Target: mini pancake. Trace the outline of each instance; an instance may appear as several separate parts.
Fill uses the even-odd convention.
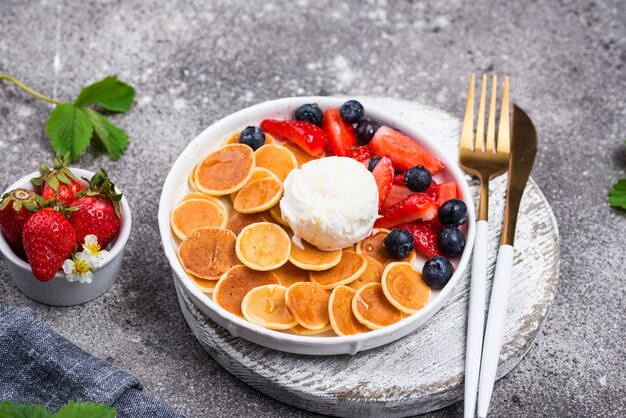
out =
[[[227,215],[223,207],[210,200],[202,199],[189,199],[181,202],[171,213],[170,220],[172,229],[177,236],[181,239],[185,239],[190,233],[199,228],[208,227],[224,228],[227,223]]]
[[[245,266],[240,265],[236,265],[223,274],[217,283],[213,292],[213,300],[224,309],[243,318],[242,306],[242,302],[245,296],[253,289],[257,287],[271,284],[278,285],[279,283],[278,277],[273,272],[262,272],[253,270]]]
[[[301,326],[307,329],[314,330],[321,330],[329,325],[328,304],[330,292],[311,282],[303,282],[291,285],[286,292],[286,305]]]
[[[384,269],[384,266],[379,261],[368,255],[363,255],[367,262],[367,267],[365,271],[355,280],[347,285],[348,286],[355,290],[357,290],[364,285],[369,283],[376,282],[380,284]]]
[[[335,266],[329,269],[322,271],[309,271],[310,280],[325,289],[332,289],[338,286],[347,284],[357,279],[367,268],[367,260],[361,255],[351,251],[343,251],[340,262]]]
[[[246,226],[239,234],[236,241],[236,253],[240,261],[245,265],[255,270],[264,271],[275,269],[285,264],[288,260],[291,247],[291,241],[286,231],[276,224],[268,222],[260,222]]]
[[[194,178],[198,191],[213,195],[226,195],[241,189],[247,183],[251,176],[255,165],[255,155],[253,150],[249,146],[242,144],[229,144],[207,155],[195,170],[195,176]]]
[[[194,191],[198,191],[197,184],[196,186],[195,179],[195,173],[197,166],[196,164],[195,166],[193,166],[189,173],[188,180],[189,185],[192,190]]]
[[[300,248],[294,244],[291,247],[291,251],[289,259],[293,264],[305,270],[320,271],[327,270],[338,265],[342,259],[342,250],[326,251],[319,250],[318,248],[302,240],[300,240],[305,249]]]
[[[225,144],[230,144],[239,143],[240,132],[236,132],[228,138],[226,139]],[[271,144],[275,143],[274,139],[269,134],[265,133],[265,144]]]
[[[261,212],[268,209],[277,204],[281,197],[283,192],[283,187],[281,182],[275,178],[268,177],[254,180],[245,185],[237,194],[233,201],[233,206],[238,212],[245,213],[252,213]]]
[[[240,131],[236,132],[231,135],[225,140],[224,145],[233,144],[239,143]]]
[[[289,141],[284,141],[281,145],[288,149],[293,154],[296,159],[299,168],[304,164],[310,161],[314,160],[319,158],[313,156],[309,154],[297,145]]]
[[[335,333],[340,336],[351,335],[365,332],[369,330],[356,319],[352,310],[352,300],[356,290],[346,286],[338,286],[332,291],[329,301],[329,315],[330,323]]]
[[[421,273],[414,268],[410,263],[398,262],[388,264],[385,269],[382,278],[382,288],[385,295],[391,304],[401,311],[407,314],[413,314],[422,308],[427,302],[429,298],[431,289],[424,280]]]
[[[323,328],[318,330],[314,330],[308,329],[300,325],[297,325],[289,330],[295,334],[304,336],[308,336],[321,334],[331,330],[332,328],[330,324],[329,324]]]
[[[379,228],[373,230],[372,235],[357,243],[356,250],[357,253],[365,255],[369,255],[377,260],[385,266],[392,262],[412,262],[415,258],[415,252],[411,251],[410,255],[401,259],[395,259],[390,256],[384,246],[383,241],[390,231],[386,229]]]
[[[387,299],[383,291],[381,283],[369,283],[357,290],[352,300],[352,309],[357,320],[368,328],[374,330],[379,329],[399,321],[402,319],[402,312],[394,307]]]
[[[295,156],[290,150],[281,145],[271,144],[266,144],[259,148],[255,152],[256,162],[256,166],[265,168],[273,172],[283,182],[290,171],[298,167],[298,164]]]
[[[285,301],[285,294],[288,288],[280,285],[271,284],[257,287],[249,291],[244,298],[241,307],[244,317],[250,322],[269,329],[282,330],[292,328],[297,325],[297,321],[286,306]]]
[[[227,212],[227,209],[223,201],[219,198],[215,196],[208,195],[204,193],[198,192],[191,192],[186,195],[185,195],[181,201],[184,201],[192,199],[202,199],[209,200],[217,204],[221,207]]]
[[[211,227],[207,228],[202,228],[194,231],[183,240],[178,250],[178,257],[184,269],[189,273],[203,279],[216,280],[234,265],[240,264],[236,254],[235,246],[236,242],[236,237],[231,231],[224,229]]]
[[[249,225],[254,223],[265,222],[272,222],[272,217],[268,212],[264,212],[248,214],[242,214],[237,212],[229,219],[227,223],[226,228],[232,231],[235,235],[239,235],[242,229]]]
[[[267,178],[269,177],[274,178],[279,181],[280,181],[276,175],[270,171],[264,168],[260,167],[256,167],[253,171],[252,175],[249,180],[248,183],[254,180],[262,178]],[[234,202],[238,193],[240,193],[237,191],[230,194],[231,202]]]
[[[272,271],[279,277],[280,283],[283,286],[288,287],[295,283],[300,282],[309,282],[309,272],[298,267],[289,262],[287,262],[282,266]]]
[[[271,207],[268,212],[269,212],[274,221],[278,222],[280,224],[285,226],[289,226],[289,224],[282,218],[282,214],[280,209],[280,205],[277,202],[277,204]]]
[[[187,273],[188,275],[198,288],[204,293],[209,294],[213,293],[215,287],[217,283],[217,280],[212,280],[202,279],[189,273]]]

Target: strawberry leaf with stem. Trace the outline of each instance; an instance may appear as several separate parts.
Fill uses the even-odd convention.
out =
[[[135,89],[128,84],[118,80],[116,76],[107,77],[82,89],[75,101],[63,103],[35,91],[11,76],[0,74],[0,80],[7,80],[37,98],[57,105],[50,114],[45,129],[54,150],[59,154],[68,156],[68,162],[73,162],[84,152],[89,145],[93,136],[101,142],[111,159],[118,160],[128,145],[128,136],[123,130],[112,123],[103,115],[97,111],[88,107],[95,104],[110,112],[127,112],[132,105],[135,95]],[[61,176],[59,180],[65,184],[65,177]],[[73,178],[65,173],[67,177]]]

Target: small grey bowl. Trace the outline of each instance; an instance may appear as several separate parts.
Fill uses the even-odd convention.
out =
[[[39,281],[33,274],[29,264],[13,252],[2,233],[0,233],[0,251],[4,258],[9,275],[19,289],[30,298],[38,302],[54,306],[71,306],[86,303],[104,294],[114,283],[119,273],[122,264],[124,252],[131,231],[131,212],[125,195],[121,201],[121,211],[122,215],[120,232],[110,246],[109,255],[104,261],[102,266],[95,270],[93,279],[91,284],[68,281],[62,272],[57,273],[54,278],[46,282]],[[31,179],[39,175],[37,171],[23,177],[11,185],[5,192],[19,188],[33,190]],[[90,179],[94,174],[93,172],[76,168],[69,168],[77,177]]]

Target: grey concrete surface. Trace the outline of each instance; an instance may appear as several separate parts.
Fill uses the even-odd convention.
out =
[[[40,305],[24,297],[8,279],[4,264],[0,264],[0,301],[33,308],[39,317],[74,343],[138,376],[148,392],[193,417],[218,416],[310,416],[256,392],[221,369],[202,349],[188,329],[179,310],[167,262],[162,255],[156,218],[160,188],[172,162],[190,139],[215,120],[247,105],[284,96],[318,94],[383,95],[419,101],[462,115],[468,74],[475,70],[510,74],[513,99],[530,113],[539,132],[540,148],[533,176],[552,205],[560,226],[562,257],[560,289],[541,336],[519,366],[496,385],[491,414],[497,417],[614,417],[626,415],[626,257],[626,214],[609,208],[606,202],[609,186],[626,172],[626,93],[626,7],[624,1],[494,2],[486,0],[466,1],[231,1],[15,1],[0,0],[0,72],[12,74],[36,89],[62,100],[71,99],[82,86],[111,73],[137,86],[137,103],[128,115],[113,118],[130,133],[131,145],[121,160],[115,163],[94,152],[81,157],[80,166],[90,169],[105,167],[130,199],[135,222],[122,274],[110,293],[84,306],[60,309]],[[0,168],[2,188],[53,155],[43,129],[49,106],[8,85],[0,85]],[[462,405],[458,404],[428,416],[450,417],[462,414]]]

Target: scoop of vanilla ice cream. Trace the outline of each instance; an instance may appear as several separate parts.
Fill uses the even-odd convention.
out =
[[[364,165],[350,158],[344,157],[328,157],[308,162],[299,169],[291,170],[284,183],[284,194],[280,202],[280,207],[283,219],[289,224],[297,238],[301,238],[322,250],[334,250],[348,247],[370,235],[375,221],[378,215],[378,189],[374,178]]]

